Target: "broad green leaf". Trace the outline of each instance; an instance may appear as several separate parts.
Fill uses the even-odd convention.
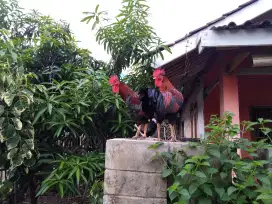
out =
[[[178,192],[180,193],[183,200],[189,200],[191,197],[187,189],[182,189]]]
[[[227,191],[227,192],[229,196],[234,192],[239,189],[235,188],[237,187],[230,186]]]
[[[13,125],[9,124],[8,125],[3,131],[4,132],[2,132],[4,137],[6,138],[13,137],[16,133],[16,131]]]
[[[193,194],[198,188],[198,184],[196,183],[192,183],[189,187],[189,191],[190,195],[194,195]]]
[[[212,155],[218,158],[220,158],[221,154],[218,149],[209,149],[208,152]]]
[[[272,195],[270,194],[262,194],[258,196],[256,200],[272,200]]]
[[[8,93],[4,93],[3,96],[3,98],[4,102],[8,105],[6,106],[11,106],[12,103],[15,96],[15,94]]]
[[[205,173],[198,171],[196,171],[195,175],[198,177],[203,178],[207,178],[207,175],[206,177]]]
[[[21,138],[18,134],[14,134],[13,136],[8,138],[6,141],[6,145],[8,150],[10,150],[16,147],[17,147],[18,143],[20,142]]]
[[[28,150],[34,150],[34,140],[32,139],[25,139],[24,142],[25,142],[22,147]]]
[[[18,154],[16,155],[15,156],[11,158],[11,163],[13,167],[14,168],[22,165],[23,161],[23,157],[22,159],[21,155]]]
[[[202,162],[201,165],[204,166],[209,166],[211,165],[207,162]]]
[[[9,160],[13,158],[16,154],[18,150],[18,148],[15,148],[11,149],[7,155],[7,159],[9,159]]]
[[[21,114],[22,113],[26,110],[27,106],[28,105],[24,104],[21,100],[18,100],[14,105],[13,110],[17,116],[20,116]]]
[[[221,198],[222,201],[230,201],[232,199],[227,195],[229,194],[225,193],[224,194]]]
[[[20,119],[18,118],[12,118],[12,120],[14,124],[15,129],[17,130],[21,130],[23,126],[23,125]]]
[[[218,169],[212,168],[208,168],[207,171],[207,173],[212,174],[214,174],[218,172]]]
[[[26,158],[23,163],[24,163],[24,165],[28,167],[32,167],[36,162],[36,158],[37,159],[34,155],[30,155],[27,157],[31,156],[32,157],[28,159]]]
[[[169,196],[169,197],[171,200],[172,201],[178,197],[180,195],[176,192],[172,192]]]
[[[178,175],[178,176],[183,177],[185,174],[186,176],[187,171],[186,170],[182,170]]]
[[[211,189],[208,185],[205,185],[205,187],[203,187],[203,190],[207,195],[212,196],[213,194],[212,190]]]
[[[224,179],[229,175],[227,173],[223,172],[221,172],[220,175],[222,179]]]
[[[216,191],[220,198],[224,195],[225,191],[224,188],[216,188],[215,186],[215,191]]]
[[[0,105],[0,116],[4,113],[5,109],[3,105]]]
[[[270,180],[268,176],[261,176],[257,178],[262,182],[262,183],[267,185],[270,186],[271,184]]]
[[[172,169],[164,169],[162,175],[163,178],[165,178],[171,175],[172,173]]]
[[[4,117],[0,117],[0,129],[2,129],[3,122],[4,122],[6,118]]]

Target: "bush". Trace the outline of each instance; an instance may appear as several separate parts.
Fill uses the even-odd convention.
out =
[[[207,127],[207,138],[200,144],[194,144],[204,146],[205,150],[204,155],[193,156],[187,157],[183,152],[165,153],[161,154],[162,158],[167,161],[167,165],[162,173],[163,177],[170,180],[172,185],[168,188],[169,202],[174,204],[191,203],[207,204],[210,203],[233,203],[237,204],[266,203],[271,203],[272,195],[272,174],[263,166],[272,161],[264,160],[260,160],[257,151],[262,149],[271,148],[271,145],[267,144],[265,139],[257,142],[251,142],[243,138],[235,138],[236,135],[240,133],[243,135],[246,131],[250,131],[254,125],[260,125],[264,133],[269,137],[271,129],[263,127],[265,123],[272,122],[268,120],[261,119],[257,122],[244,122],[241,129],[236,125],[232,125],[232,114],[226,113],[224,118],[221,119],[215,116],[211,118],[210,123]],[[245,158],[241,158],[237,151],[240,150],[249,155]]]

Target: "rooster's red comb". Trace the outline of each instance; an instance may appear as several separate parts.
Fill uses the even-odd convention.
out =
[[[165,76],[165,70],[161,68],[156,68],[158,69],[155,69],[153,73],[153,77],[164,76]]]
[[[111,77],[110,75],[109,83],[112,85],[117,84],[115,83],[119,82],[119,80],[117,76],[118,75],[112,75]]]

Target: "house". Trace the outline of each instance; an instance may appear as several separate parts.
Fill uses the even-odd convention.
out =
[[[239,124],[245,120],[255,120],[260,117],[267,118],[272,118],[272,22],[272,0],[251,0],[246,3],[199,28],[191,32],[184,37],[169,45],[172,51],[172,55],[165,53],[165,59],[157,66],[164,68],[167,76],[177,88],[181,90],[185,97],[185,101],[181,120],[179,125],[181,136],[194,138],[197,137],[204,138],[204,126],[208,123],[211,116],[215,114],[222,115],[226,110],[235,114],[233,122]],[[250,140],[256,140],[264,136],[259,132],[243,135]]]

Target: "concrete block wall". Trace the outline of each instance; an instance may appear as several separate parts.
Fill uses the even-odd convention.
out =
[[[155,150],[149,150],[149,146],[156,143],[156,141],[144,140],[120,139],[107,140],[106,148],[106,152],[104,190],[104,204],[167,204],[167,182],[161,178],[161,173],[165,164],[160,160],[153,160],[153,156],[156,154]],[[192,149],[188,147],[188,143],[177,142],[175,143],[165,142],[160,147],[156,149],[157,152],[170,152],[176,149],[182,149],[189,155],[203,154],[201,149]]]

